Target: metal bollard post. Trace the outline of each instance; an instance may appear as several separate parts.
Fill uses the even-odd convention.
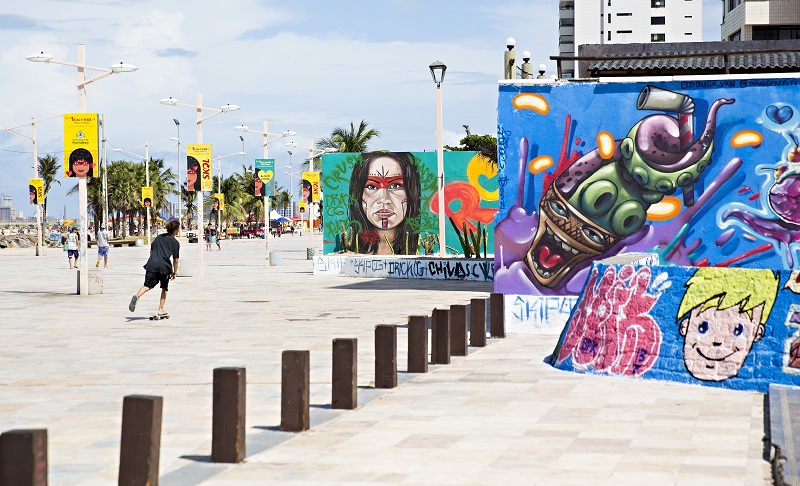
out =
[[[426,373],[428,370],[428,339],[427,316],[417,316],[408,316],[408,358],[407,371],[410,373]]]
[[[48,482],[47,441],[47,429],[19,429],[8,431],[0,434],[0,485],[29,486],[46,486]]]
[[[431,364],[450,364],[449,310],[443,309],[434,309],[432,315],[432,341]]]
[[[393,325],[378,325],[375,329],[375,388],[393,388],[397,386],[397,328]]]
[[[490,333],[491,337],[502,338],[506,337],[505,331],[504,314],[504,294],[500,293],[490,293]]]
[[[213,403],[212,426],[212,444],[211,461],[222,463],[238,463],[244,461],[246,454],[246,368],[216,368],[213,372]]]
[[[486,346],[486,299],[471,299],[470,308],[470,346],[477,347],[482,347]]]
[[[451,356],[468,356],[467,335],[467,306],[458,304],[460,305],[450,305],[449,322],[450,320],[450,348]]]
[[[161,430],[163,403],[163,398],[158,396],[132,395],[124,397],[123,404],[120,457],[118,481],[119,486],[130,486],[147,484],[154,486],[158,484]]]
[[[291,350],[282,352],[281,406],[281,418],[280,431],[299,432],[310,429],[310,353],[306,350]]]
[[[332,360],[332,409],[353,409],[357,408],[357,339],[344,339],[341,338],[333,340]]]

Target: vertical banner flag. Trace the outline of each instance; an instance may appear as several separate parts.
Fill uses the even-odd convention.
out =
[[[98,118],[97,113],[75,113],[63,115],[64,129],[64,177],[98,177],[98,155],[99,151]]]
[[[187,156],[187,186],[189,191],[210,191],[213,189],[212,184],[212,144],[186,144]]]
[[[35,205],[33,204],[39,205],[43,204],[44,200],[43,191],[43,178],[30,178],[29,182],[30,204]]]
[[[305,200],[300,200],[298,203],[298,212],[302,214],[306,212],[306,206],[307,204]]]
[[[275,165],[275,159],[255,159],[254,179],[255,183],[255,196],[273,196],[275,187],[274,177]]]
[[[303,172],[303,179],[308,181],[311,186],[311,202],[320,202],[320,172]]]
[[[220,193],[215,193],[214,196],[214,200],[212,204],[212,210],[216,211],[217,210],[224,210],[224,194]]]
[[[143,207],[152,207],[153,193],[153,188],[145,186],[141,190],[141,203]]]

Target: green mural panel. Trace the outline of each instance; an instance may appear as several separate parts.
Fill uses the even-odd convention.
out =
[[[374,152],[370,153],[340,153],[324,155],[322,165],[323,216],[324,253],[328,254],[346,251],[369,254],[425,254],[424,239],[434,240],[438,235],[437,157],[435,152]],[[497,167],[477,152],[446,152],[444,156],[446,245],[448,254],[465,254],[463,239],[464,228],[476,238],[481,235],[486,237],[479,244],[480,255],[493,250],[493,221],[498,205]],[[438,254],[438,244],[434,243],[431,251]],[[450,217],[460,231],[454,228]]]

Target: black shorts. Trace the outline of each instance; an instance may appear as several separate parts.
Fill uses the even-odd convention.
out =
[[[156,272],[146,271],[145,276],[144,282],[144,286],[150,289],[154,288],[157,283],[160,283],[160,288],[166,291],[168,290],[168,284],[172,273],[166,274]]]

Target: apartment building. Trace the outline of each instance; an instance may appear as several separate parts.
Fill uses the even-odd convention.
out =
[[[702,40],[702,0],[559,0],[559,56],[575,56],[579,46],[586,44],[614,44],[676,42],[697,42]],[[566,62],[562,66],[562,77],[574,77],[580,70],[578,64]],[[785,0],[790,2],[798,0]]]
[[[800,40],[800,0],[723,0],[723,8],[724,14],[721,26],[721,39],[728,41],[768,40]]]

